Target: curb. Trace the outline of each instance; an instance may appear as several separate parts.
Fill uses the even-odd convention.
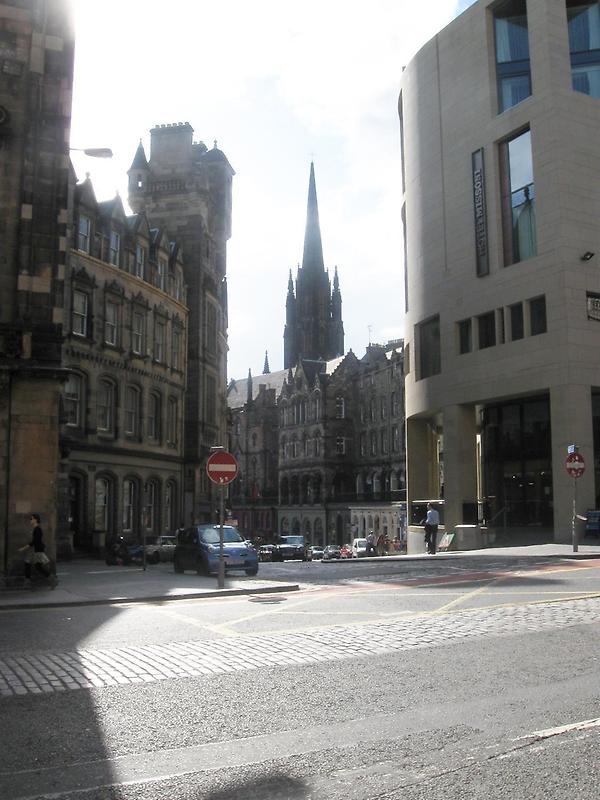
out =
[[[72,606],[125,605],[140,603],[165,602],[192,599],[201,599],[205,598],[212,599],[218,597],[271,594],[300,591],[299,584],[281,584],[283,585],[251,589],[236,589],[210,590],[203,592],[195,592],[177,595],[150,595],[142,597],[125,597],[55,601],[12,604],[0,604],[0,611],[57,608]]]

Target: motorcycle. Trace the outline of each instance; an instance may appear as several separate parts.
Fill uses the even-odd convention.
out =
[[[107,543],[105,549],[105,563],[108,565],[122,565],[127,566],[131,564],[132,558],[129,548],[123,536],[117,536]]]

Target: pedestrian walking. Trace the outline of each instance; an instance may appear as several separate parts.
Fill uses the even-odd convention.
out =
[[[427,515],[426,515],[424,528],[425,532],[425,541],[428,553],[432,555],[436,553],[437,547],[437,534],[440,520],[438,511],[433,507],[431,503],[427,503]]]
[[[370,530],[366,540],[366,556],[377,555],[376,542],[374,531]]]
[[[30,517],[30,522],[32,533],[31,541],[20,549],[21,552],[25,551],[25,577],[27,581],[31,581],[32,573],[32,566],[35,567],[37,573],[47,579],[54,578],[51,574],[50,561],[45,552],[45,546],[43,538],[43,531],[41,527],[41,519],[39,514],[33,513]]]

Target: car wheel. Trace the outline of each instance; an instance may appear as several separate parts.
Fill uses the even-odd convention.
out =
[[[245,570],[245,574],[248,576],[254,576],[258,574],[258,567],[253,567],[255,568],[250,568]]]
[[[179,559],[175,558],[174,559],[174,572],[180,574],[184,572],[184,570],[180,563]]]
[[[150,559],[149,559],[152,564],[158,564],[160,561],[160,556],[157,550],[155,552],[151,554]]]
[[[197,562],[196,569],[198,575],[207,576],[209,575],[209,571],[208,566],[204,559],[199,558]]]

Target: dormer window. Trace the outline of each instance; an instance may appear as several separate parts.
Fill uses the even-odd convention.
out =
[[[91,223],[90,218],[84,215],[79,215],[78,232],[78,242],[77,246],[79,250],[89,254],[90,251],[90,243]]]
[[[110,234],[109,257],[109,263],[118,267],[120,263],[120,236],[116,231],[111,231]]]
[[[145,269],[146,253],[145,248],[138,244],[136,245],[135,260],[135,275],[140,278],[144,280],[145,273]]]

